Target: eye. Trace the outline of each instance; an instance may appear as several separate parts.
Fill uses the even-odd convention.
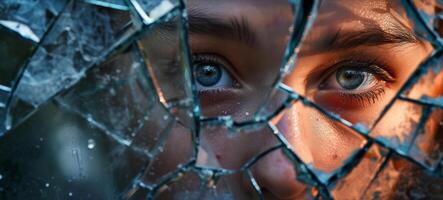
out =
[[[193,58],[194,72],[194,76],[198,92],[199,91],[219,90],[223,89],[232,88],[236,86],[235,81],[226,69],[227,62],[218,56],[214,55],[195,55]]]
[[[337,69],[325,79],[320,86],[320,89],[325,90],[339,90],[343,92],[354,93],[358,93],[370,90],[384,83],[393,79],[384,69],[375,64],[356,62],[340,63],[341,67]]]
[[[345,68],[341,68],[335,71],[322,85],[322,89],[337,89],[350,91],[355,90],[365,90],[375,86],[379,80],[375,76],[375,75],[369,72],[353,68],[347,67]]]
[[[215,64],[208,64],[202,63],[204,64],[197,64],[195,67],[196,81],[202,86],[207,87],[211,87],[217,85],[220,81],[223,75],[222,68]]]
[[[342,99],[351,103],[355,101],[359,105],[364,106],[369,105],[365,103],[376,103],[379,98],[385,93],[387,82],[394,82],[395,80],[389,73],[373,61],[368,62],[352,61],[343,61],[331,68],[335,70],[325,78],[323,80],[319,87],[320,90],[328,91],[332,95],[337,95]]]

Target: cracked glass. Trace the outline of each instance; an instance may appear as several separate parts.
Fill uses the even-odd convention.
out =
[[[218,200],[249,199],[443,199],[443,187],[443,4],[436,0],[323,1],[319,0],[217,0],[2,0],[0,4],[0,199],[214,199]]]

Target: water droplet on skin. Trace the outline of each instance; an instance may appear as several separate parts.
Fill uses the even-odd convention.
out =
[[[89,139],[88,142],[88,147],[87,145],[88,149],[93,149],[95,146],[95,141],[93,139]]]

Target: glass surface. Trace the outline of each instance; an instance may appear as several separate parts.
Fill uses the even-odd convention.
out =
[[[0,4],[0,199],[217,199],[443,199],[443,73],[442,6],[440,1],[402,0],[357,1],[345,0],[330,1],[310,0],[74,0],[2,0]]]

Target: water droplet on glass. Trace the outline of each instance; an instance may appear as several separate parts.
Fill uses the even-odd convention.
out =
[[[113,97],[114,95],[115,97],[116,93],[115,89],[111,88],[109,91],[109,92]]]
[[[93,149],[95,146],[95,141],[93,139],[89,139],[88,142],[88,149]]]
[[[51,184],[47,183],[46,182],[45,187],[49,187],[50,185]]]
[[[73,196],[73,194],[74,193],[70,192],[69,191],[68,196]]]
[[[0,180],[4,178],[3,177],[0,173]]]
[[[170,117],[168,115],[164,115],[163,118],[165,120],[166,120]]]
[[[89,114],[86,116],[87,121],[89,122],[93,122],[92,116]]]

